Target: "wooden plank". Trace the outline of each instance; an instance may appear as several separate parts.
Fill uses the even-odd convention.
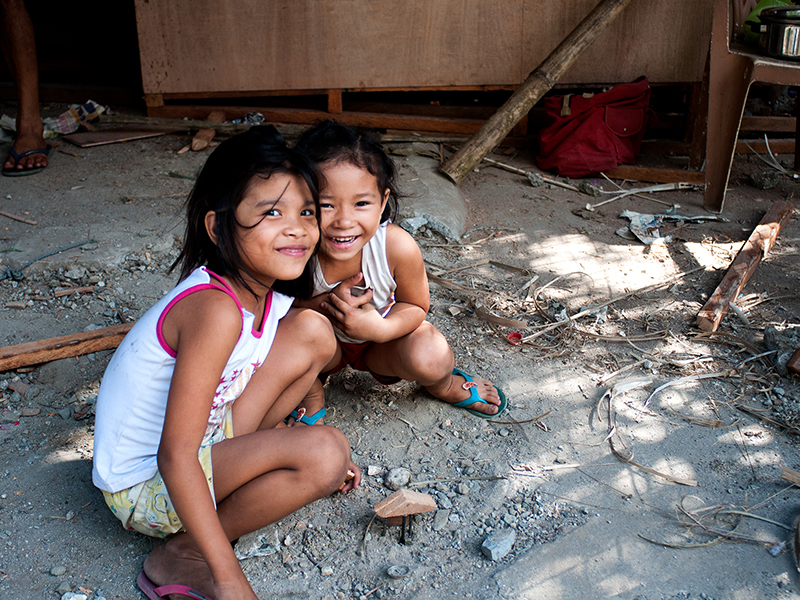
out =
[[[329,113],[337,114],[343,112],[342,93],[342,89],[331,89],[327,91],[327,109]]]
[[[189,128],[177,128],[173,126],[168,127],[160,126],[138,126],[136,127],[116,127],[112,129],[100,129],[96,131],[83,132],[65,135],[63,139],[73,144],[82,148],[91,147],[114,143],[123,142],[160,136]]]
[[[347,111],[336,115],[336,119],[344,124],[383,129],[392,129],[471,134],[478,130],[485,121],[474,119],[461,119],[367,113],[363,113]],[[310,125],[318,120],[332,118],[331,114],[325,111],[308,109],[224,106],[228,118],[238,118],[251,111],[257,111],[264,115],[266,121],[273,123],[293,123]],[[158,108],[148,109],[148,116],[175,119],[186,117],[190,119],[202,118],[209,111],[207,106],[187,106],[168,105]]]
[[[794,133],[796,130],[796,117],[786,116],[743,116],[741,122],[740,131],[753,131]]]
[[[697,326],[704,331],[716,331],[722,319],[729,310],[729,304],[736,299],[762,259],[769,252],[783,227],[791,217],[794,205],[785,201],[775,201],[743,246],[732,263],[723,279],[697,316]]]
[[[347,2],[340,0],[172,0],[168,2],[135,1],[143,86],[147,94],[282,89],[317,89],[443,85],[508,84],[524,80],[522,61],[522,0],[436,0],[351,0]]]
[[[116,348],[133,325],[133,322],[89,331],[4,347],[0,348],[0,372],[59,359],[77,356],[103,350]]]
[[[645,74],[651,83],[681,83],[701,81],[710,38],[713,2],[692,0],[647,0],[633,3],[597,40],[589,50],[564,75],[560,81],[575,84],[584,84],[592,82],[618,83],[631,81]],[[565,35],[577,25],[581,18],[597,5],[598,0],[525,0],[524,19],[523,65],[538,65]]]
[[[622,165],[605,172],[607,176],[613,179],[622,179],[645,182],[660,183],[676,183],[683,182],[698,185],[704,185],[705,181],[705,173],[698,171],[663,168],[652,168],[629,165]]]

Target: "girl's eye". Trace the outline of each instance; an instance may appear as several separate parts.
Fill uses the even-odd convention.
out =
[[[320,205],[320,209],[329,209],[333,208],[333,205],[329,203],[321,202]]]
[[[273,208],[268,210],[263,214],[266,216],[279,216],[280,214],[279,210],[275,208]]]
[[[301,215],[305,217],[310,216],[312,217],[316,215],[316,213],[314,209],[308,208],[310,209],[304,209],[301,213]]]

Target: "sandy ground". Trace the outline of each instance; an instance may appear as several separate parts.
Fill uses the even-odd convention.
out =
[[[507,393],[511,409],[499,422],[485,421],[431,400],[413,383],[384,387],[351,370],[332,378],[327,387],[330,423],[346,432],[365,477],[360,491],[324,500],[238,542],[244,569],[260,597],[552,599],[594,598],[681,599],[800,598],[792,540],[799,495],[780,475],[779,465],[800,470],[795,433],[800,414],[798,376],[784,377],[759,360],[743,361],[762,351],[765,327],[774,326],[796,336],[800,311],[797,272],[800,231],[796,213],[746,287],[741,303],[750,324],[728,315],[720,328],[730,336],[696,340],[695,316],[748,235],[774,200],[793,199],[799,185],[786,176],[767,191],[750,186],[750,174],[768,169],[754,157],[737,157],[723,222],[668,224],[662,229],[673,241],[649,247],[614,233],[627,224],[620,211],[661,212],[667,207],[646,198],[628,197],[591,212],[583,207],[600,200],[556,187],[533,187],[520,176],[488,166],[471,175],[461,186],[469,208],[467,234],[456,243],[424,229],[416,234],[431,272],[447,280],[445,286],[433,284],[430,320],[449,338],[461,369],[490,378]],[[189,137],[171,136],[87,149],[61,144],[41,176],[0,180],[0,210],[37,222],[32,225],[0,217],[0,265],[16,268],[46,253],[77,243],[75,247],[24,268],[24,278],[0,280],[0,347],[134,320],[175,283],[166,273],[182,231],[181,203],[193,182],[173,175],[194,176],[207,154],[176,154]],[[142,598],[134,583],[144,557],[159,542],[121,529],[91,483],[93,404],[110,350],[0,375],[0,591],[5,598]],[[372,520],[372,506],[390,493],[383,478],[395,466],[410,470],[414,489],[432,494],[439,510],[417,518],[410,544],[399,544],[397,531]],[[556,317],[616,298],[607,308],[517,346],[507,342],[508,333],[537,334]],[[654,196],[689,215],[705,214],[699,190],[680,190]],[[480,551],[487,536],[512,532],[516,538],[508,555],[493,561]],[[534,171],[532,156],[522,153],[494,158]],[[57,291],[93,284],[94,292],[55,297]],[[393,580],[386,571],[392,564],[409,567],[407,576]],[[486,314],[519,322],[512,327],[489,323]],[[610,416],[606,392],[615,387]],[[662,159],[679,168],[680,159]]]

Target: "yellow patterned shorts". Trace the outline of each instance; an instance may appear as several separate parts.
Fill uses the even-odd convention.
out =
[[[134,530],[153,537],[165,537],[183,530],[183,526],[174,508],[160,473],[156,472],[150,479],[123,490],[114,493],[103,491],[105,502],[127,530]],[[198,456],[213,499],[214,491],[211,452],[211,446],[216,442],[233,437],[231,402],[224,413],[223,422],[213,433],[205,438],[198,452]]]

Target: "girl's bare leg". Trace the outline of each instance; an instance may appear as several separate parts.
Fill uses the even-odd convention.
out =
[[[262,430],[213,445],[214,485],[220,521],[230,541],[274,522],[317,499],[328,496],[337,490],[345,480],[350,458],[350,448],[345,436],[336,429],[325,426]],[[145,561],[144,569],[149,578],[158,585],[181,583],[213,597],[214,593],[213,577],[189,534],[177,534],[165,544],[154,549]]]
[[[426,321],[412,333],[387,343],[373,345],[367,355],[367,364],[372,371],[379,374],[418,382],[432,395],[439,400],[453,404],[470,398],[470,391],[463,388],[465,380],[462,376],[452,374],[454,363],[454,355],[443,335],[431,324]],[[489,404],[476,402],[466,407],[487,414],[497,414],[500,399],[497,391],[490,381],[475,377],[478,395]]]
[[[317,499],[332,494],[344,481],[349,466],[350,448],[346,438],[337,430],[327,427],[273,429],[308,393],[321,370],[331,358],[337,346],[330,324],[326,318],[310,310],[292,310],[280,323],[272,350],[233,407],[234,438],[215,444],[212,449],[215,494],[220,521],[230,540],[271,523]],[[190,535],[185,533],[174,536],[165,544],[156,548],[145,561],[144,571],[157,586],[172,583],[184,584],[214,597],[213,577]]]

